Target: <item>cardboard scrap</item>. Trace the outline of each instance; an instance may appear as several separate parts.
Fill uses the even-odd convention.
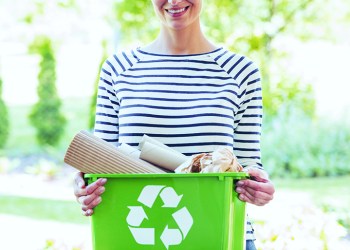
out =
[[[64,158],[64,162],[84,173],[166,173],[165,171],[147,162],[127,154],[111,144],[86,131],[81,131],[75,135],[67,150]]]

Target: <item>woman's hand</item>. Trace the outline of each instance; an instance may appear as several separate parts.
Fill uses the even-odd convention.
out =
[[[241,180],[236,183],[236,191],[239,195],[239,199],[246,202],[260,206],[266,205],[267,203],[273,199],[273,195],[275,190],[273,183],[269,180],[267,175],[264,171],[254,168],[250,168],[246,170],[250,175],[252,179]]]
[[[84,174],[82,172],[78,172],[75,177],[74,188],[74,193],[78,202],[81,204],[83,215],[88,216],[92,215],[93,213],[93,208],[97,206],[102,200],[100,196],[105,190],[104,184],[106,183],[107,179],[103,178],[101,178],[87,186],[85,186],[85,183],[83,177]]]

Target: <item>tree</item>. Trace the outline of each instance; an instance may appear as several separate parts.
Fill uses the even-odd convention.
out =
[[[9,136],[9,127],[10,127],[8,114],[8,110],[5,103],[2,98],[2,92],[3,82],[0,75],[0,148],[3,148],[5,145]]]
[[[29,48],[30,52],[38,54],[41,58],[40,65],[40,71],[38,75],[39,85],[38,83],[37,91],[39,100],[33,107],[29,117],[31,123],[37,130],[37,140],[40,145],[48,145],[53,146],[57,145],[60,139],[63,134],[66,123],[66,120],[60,111],[61,103],[60,99],[58,96],[55,84],[56,78],[56,63],[54,55],[54,52],[51,41],[47,36],[41,36],[36,38]]]
[[[98,85],[100,78],[100,72],[103,65],[107,57],[107,41],[103,39],[102,44],[103,51],[102,54],[101,61],[100,61],[97,75],[94,86],[94,93],[91,100],[90,107],[89,125],[89,129],[93,129],[94,128],[95,120],[96,107],[98,91]]]

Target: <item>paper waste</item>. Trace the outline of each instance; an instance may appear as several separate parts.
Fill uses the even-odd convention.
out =
[[[169,171],[179,173],[200,172],[204,173],[211,172],[238,172],[243,170],[236,157],[230,149],[224,147],[220,147],[210,153],[206,153],[198,154],[188,157],[158,141],[146,135],[145,134],[139,144],[139,150],[126,144],[121,144],[118,148],[86,131],[80,131],[73,139],[67,150],[64,160],[64,162],[84,173],[165,173]]]
[[[178,167],[175,171],[177,173],[185,173],[198,172],[202,173],[219,172],[239,172],[243,170],[243,167],[239,164],[237,159],[231,150],[226,147],[219,147],[211,153],[205,153],[193,155],[192,157]]]
[[[125,148],[121,150],[109,143],[97,137],[86,131],[81,131],[77,134],[76,134],[68,148],[64,158],[64,162],[84,173],[165,173],[165,171],[147,162],[125,153]]]

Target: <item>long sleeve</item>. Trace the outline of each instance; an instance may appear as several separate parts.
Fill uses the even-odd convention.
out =
[[[100,75],[100,79],[98,87],[98,93],[96,110],[95,123],[94,134],[104,140],[112,143],[117,146],[119,137],[119,127],[118,123],[119,117],[119,101],[113,88],[113,84],[112,73],[114,68],[111,63],[107,60],[102,67]]]
[[[255,68],[244,78],[240,84],[240,106],[238,111],[235,116],[234,125],[234,151],[243,167],[255,167],[263,169],[261,161],[260,143],[262,120],[262,92],[260,76],[258,68]]]

